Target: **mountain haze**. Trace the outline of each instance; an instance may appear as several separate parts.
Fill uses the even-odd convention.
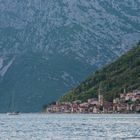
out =
[[[85,78],[88,74],[115,59],[127,51],[139,40],[140,34],[140,2],[137,0],[134,1],[130,0],[121,1],[123,0],[84,0],[86,1],[78,0],[26,0],[22,1],[18,0],[0,0],[0,112],[7,112],[12,95],[15,94],[15,110],[19,110],[25,112],[36,111],[40,110],[43,104],[55,100],[65,92]]]

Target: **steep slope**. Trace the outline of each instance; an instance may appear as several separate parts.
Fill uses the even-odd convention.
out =
[[[116,97],[125,89],[129,90],[140,89],[140,42],[138,45],[131,50],[126,54],[121,57],[116,61],[109,65],[97,71],[86,80],[83,82],[78,86],[69,92],[65,95],[60,98],[60,101],[71,101],[79,99],[84,101],[97,95],[99,87],[99,84],[102,89],[103,94],[104,93],[106,100],[110,100],[110,101],[115,97]]]
[[[14,92],[16,96],[15,102],[15,106],[18,110],[26,112],[33,111],[38,111],[44,103],[49,102],[56,99],[73,86],[76,85],[90,73],[105,64],[110,62],[131,48],[131,44],[133,44],[139,40],[140,32],[140,20],[139,16],[140,10],[140,2],[128,0],[124,1],[118,0],[95,0],[91,1],[73,0],[26,0],[22,1],[16,0],[0,0],[0,76],[0,112],[4,112],[8,111],[8,106],[11,95]]]

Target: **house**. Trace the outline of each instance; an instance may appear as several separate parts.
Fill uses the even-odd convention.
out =
[[[104,113],[108,113],[113,111],[113,103],[111,102],[104,101],[103,107],[103,111]]]
[[[71,111],[71,106],[69,105],[61,105],[61,112],[64,113],[70,113]]]
[[[93,113],[97,114],[98,112],[99,114],[100,110],[99,106],[94,106],[93,109]]]
[[[79,106],[79,112],[82,113],[87,113],[89,108],[89,103],[85,102],[86,103],[81,103]]]
[[[114,99],[113,100],[113,104],[115,104],[120,103],[120,99],[118,98]]]
[[[72,104],[71,109],[71,113],[78,113],[79,111],[79,105],[77,104]]]
[[[81,100],[77,100],[72,102],[74,103],[72,104],[80,104],[81,102]]]
[[[136,112],[140,111],[140,104],[132,104],[131,107],[131,111]]]
[[[47,112],[53,113],[56,112],[61,112],[61,106],[56,104],[55,105],[51,105],[47,108]]]
[[[88,99],[88,103],[91,105],[99,105],[99,103],[98,98],[91,98],[93,99]]]
[[[117,104],[117,111],[120,111],[118,112],[123,111],[127,110],[127,104],[125,103],[119,103],[121,104]]]

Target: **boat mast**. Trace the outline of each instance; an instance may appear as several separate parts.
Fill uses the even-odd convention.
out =
[[[14,110],[15,105],[14,101],[15,97],[15,91],[12,92],[11,105],[11,112],[15,111]]]

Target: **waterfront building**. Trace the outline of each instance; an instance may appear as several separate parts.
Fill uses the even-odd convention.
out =
[[[139,112],[140,110],[140,93],[138,90],[129,92],[127,93],[120,94],[120,98],[116,98],[111,102],[106,101],[103,96],[100,89],[99,88],[98,98],[92,98],[87,100],[87,102],[83,102],[79,100],[78,100],[71,102],[54,102],[47,107],[46,111],[52,113],[105,113],[120,112],[124,113],[131,112]]]

